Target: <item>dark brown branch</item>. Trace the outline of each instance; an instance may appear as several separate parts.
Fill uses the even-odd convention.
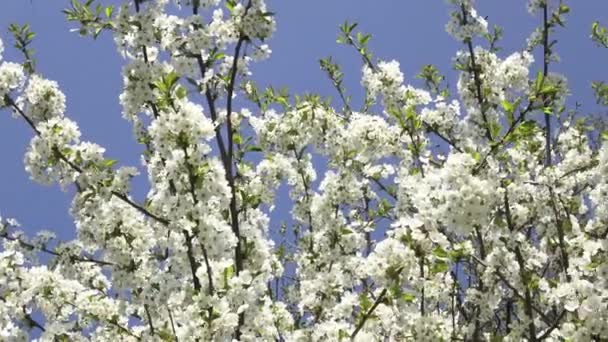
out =
[[[545,81],[548,75],[548,67],[549,65],[551,52],[548,39],[549,33],[548,11],[548,7],[547,2],[542,2],[543,14],[543,82]],[[552,163],[551,146],[551,121],[550,114],[546,113],[544,114],[545,121],[545,144],[546,158],[545,165],[549,167]],[[543,105],[545,105],[546,97],[543,97]]]
[[[235,50],[227,93],[227,141],[228,145],[226,171],[231,192],[230,210],[232,231],[236,235],[237,241],[235,249],[235,261],[237,275],[243,268],[243,258],[241,248],[241,241],[239,224],[238,219],[238,213],[236,199],[236,190],[235,181],[232,168],[234,144],[233,138],[234,134],[231,117],[232,115],[232,99],[238,66],[238,61],[240,53],[245,37],[241,37],[238,41]]]
[[[26,242],[19,238],[11,236],[6,232],[0,234],[0,238],[3,238],[10,241],[15,241],[19,243],[19,245],[30,250],[34,250],[38,249],[42,252],[59,257],[63,257],[65,255],[48,248],[44,246],[36,246],[32,244]],[[81,262],[86,263],[92,263],[97,264],[101,266],[116,266],[113,263],[94,259],[90,257],[86,256],[82,256],[68,255],[71,261]]]
[[[167,306],[167,309],[171,325],[172,330],[175,340],[175,342],[179,342],[176,332],[175,326],[172,315],[171,311]]]
[[[387,289],[385,287],[376,299],[374,303],[371,308],[367,311],[360,321],[356,327],[356,328],[350,336],[351,340],[354,340],[357,335],[363,327],[368,319],[371,317],[374,311],[384,299],[387,293]]]
[[[459,313],[463,316],[464,320],[467,321],[469,320],[467,312],[466,312],[463,304],[462,299],[460,296],[461,289],[460,288],[460,282],[459,282],[455,271],[450,271],[450,274],[454,284],[457,286],[457,291],[455,291],[456,295],[457,305]],[[456,264],[456,269],[458,268],[458,264]]]
[[[186,230],[183,230],[182,233],[183,233],[187,249],[187,255],[193,280],[193,285],[196,292],[200,292],[201,288],[200,280],[196,274],[199,264],[196,260],[193,254],[192,238]]]
[[[25,320],[29,326],[34,327],[38,329],[43,332],[45,332],[46,331],[43,325],[35,320],[36,319],[33,319],[31,315],[26,313],[25,307],[23,307],[24,317]]]
[[[506,143],[517,127],[520,122],[522,122],[528,112],[533,109],[532,103],[529,103],[528,107],[524,111],[520,112],[520,114],[517,119],[513,122],[506,132],[499,141],[491,145],[490,151],[486,153],[479,163],[473,171],[473,174],[478,174],[481,170],[486,164],[488,157],[498,150],[502,146]]]
[[[566,246],[565,239],[565,235],[563,227],[563,221],[560,216],[555,197],[556,197],[555,193],[552,187],[549,187],[549,191],[551,198],[551,206],[556,222],[556,228],[558,235],[558,241],[560,250],[561,258],[561,265],[567,280],[571,282],[571,278],[568,272],[569,264],[569,259]],[[570,218],[565,218],[568,220]]]
[[[516,258],[519,268],[520,277],[523,285],[525,287],[524,300],[524,310],[530,321],[529,326],[529,338],[532,342],[536,341],[536,327],[534,322],[532,297],[528,286],[529,282],[529,276],[525,268],[525,263],[519,246],[515,246],[515,250]],[[507,188],[505,189],[504,200],[506,220],[508,225],[509,230],[515,233],[515,226],[512,220]]]
[[[423,283],[421,291],[420,314],[424,317],[426,315],[425,310],[425,289],[424,284],[425,280],[424,267],[424,256],[421,256],[419,262],[419,275],[423,282]]]
[[[205,96],[209,107],[211,118],[215,124],[219,124],[215,128],[216,140],[220,151],[220,155],[225,169],[227,168],[227,154],[225,145],[222,137],[219,123],[217,121],[218,117],[217,112],[215,105],[215,100],[210,91],[208,87],[205,87]],[[207,68],[200,54],[196,56],[197,64],[198,64],[201,76],[201,79],[204,79],[207,69]]]
[[[168,225],[169,221],[154,214],[150,212],[140,205],[131,200],[125,195],[116,191],[112,191],[111,194],[118,198],[143,214],[164,225]],[[41,132],[38,130],[33,122],[13,100],[9,96],[5,96],[5,100],[21,117],[25,119],[29,126],[35,131],[38,136],[41,136]],[[79,166],[72,162],[55,146],[54,151],[55,155],[69,166],[75,171],[79,173],[85,172]]]
[[[469,50],[471,61],[471,68],[473,72],[476,95],[477,100],[480,107],[480,110],[485,127],[486,137],[491,141],[493,140],[486,112],[486,103],[483,97],[482,87],[482,83],[480,75],[480,71],[478,66],[476,62],[476,58],[471,37],[464,40]],[[467,17],[468,14],[464,3],[461,4],[462,16],[463,14],[462,21],[465,26],[468,24]]]
[[[149,313],[149,308],[147,304],[144,304],[144,308],[146,313],[148,322],[150,329],[151,334],[153,335],[155,334],[155,330],[150,312]]]
[[[561,312],[555,320],[553,324],[546,329],[541,335],[537,337],[537,340],[543,340],[546,338],[558,327],[561,320],[566,315],[567,311],[563,308]]]
[[[312,213],[309,207],[307,210],[307,217],[309,225],[310,238],[309,249],[312,254],[314,251],[314,240],[313,233],[314,231]],[[309,193],[310,189],[310,185],[307,180],[301,168],[299,166],[297,172],[300,174],[303,183],[305,194],[305,200],[307,204],[310,204],[310,195]],[[292,150],[297,161],[300,165],[302,156],[304,149],[301,150],[300,153],[297,152],[295,146],[292,149]]]
[[[238,215],[236,192],[235,178],[232,167],[233,160],[234,140],[234,130],[232,126],[232,100],[238,69],[238,63],[242,46],[245,41],[249,39],[241,31],[240,36],[235,48],[227,93],[227,125],[226,125],[228,149],[226,159],[225,170],[229,185],[231,189],[230,211],[231,223],[231,228],[237,239],[235,249],[235,265],[237,276],[243,269],[243,257],[241,247],[241,239]],[[245,322],[244,313],[240,313],[238,319],[238,325],[235,332],[235,337],[238,341],[241,337],[241,328]],[[249,0],[245,8],[244,15],[246,15],[252,5],[252,0]]]
[[[194,236],[190,236],[188,232],[184,229],[184,234],[187,240],[188,258],[190,260],[195,290],[200,292],[200,281],[197,276],[196,272],[200,264],[194,260],[192,242]],[[190,188],[190,192],[193,203],[196,207],[199,201],[195,193],[195,176],[193,173],[192,168],[188,160],[189,158],[187,148],[183,146],[184,153]],[[207,273],[209,288],[209,294],[212,295],[214,291],[212,271],[208,258],[206,248],[201,242],[201,247],[207,269]],[[195,218],[195,223],[199,226],[199,220]]]
[[[463,152],[462,149],[457,146],[454,140],[450,139],[450,138],[443,134],[437,129],[428,123],[423,121],[424,126],[430,131],[436,135],[445,142],[452,146],[455,150],[459,152]]]
[[[512,291],[514,295],[524,301],[525,301],[525,296],[520,293],[512,284],[510,284],[506,277],[497,269],[493,273],[498,277],[500,281]],[[531,305],[532,309],[539,315],[545,324],[550,325],[553,323],[546,315],[543,311],[534,305]],[[472,260],[473,260],[485,268],[488,268],[489,266],[475,256],[471,255]]]

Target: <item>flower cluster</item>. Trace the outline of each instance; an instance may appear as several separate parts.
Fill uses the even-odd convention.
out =
[[[9,62],[3,62],[0,65],[0,105],[8,105],[4,102],[6,101],[5,96],[9,94],[10,92],[19,88],[23,85],[25,77],[23,69],[21,65],[15,63]]]
[[[481,16],[477,12],[472,6],[473,1],[469,0],[451,0],[449,1],[455,5],[455,9],[450,13],[450,20],[446,25],[446,31],[458,40],[463,41],[470,40],[475,36],[479,36],[488,32],[488,22]]]

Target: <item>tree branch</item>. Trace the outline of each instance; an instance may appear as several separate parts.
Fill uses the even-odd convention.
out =
[[[476,95],[483,121],[485,126],[486,136],[488,140],[493,141],[493,139],[487,117],[486,110],[486,103],[483,97],[482,88],[482,83],[479,72],[480,71],[476,62],[476,58],[475,53],[473,47],[472,40],[469,38],[464,40],[467,46],[470,54],[471,60],[471,68],[473,72]],[[464,4],[462,2],[461,7],[463,18],[463,24],[466,25],[468,24],[467,17],[468,13]]]
[[[4,232],[0,234],[0,238],[3,238],[10,241],[15,241],[19,243],[19,245],[30,250],[34,250],[38,249],[42,252],[58,257],[62,257],[65,255],[55,251],[44,246],[36,246],[32,244],[26,242],[19,238],[8,235],[8,232]],[[81,257],[73,255],[69,255],[70,260],[79,262],[88,263],[92,263],[97,264],[101,266],[117,266],[113,263],[94,259],[93,258],[86,256]]]
[[[548,69],[551,52],[548,39],[549,34],[548,11],[548,7],[547,2],[540,2],[543,10],[543,81],[547,78],[548,74]],[[551,121],[550,114],[546,113],[544,114],[545,122],[545,142],[546,160],[545,165],[549,167],[552,163],[551,146]],[[545,105],[546,97],[543,97],[543,105]]]
[[[387,293],[387,289],[385,287],[376,299],[374,303],[371,308],[367,311],[360,321],[356,327],[356,328],[350,336],[351,340],[354,340],[357,335],[363,327],[368,319],[370,318],[374,311],[384,299]]]

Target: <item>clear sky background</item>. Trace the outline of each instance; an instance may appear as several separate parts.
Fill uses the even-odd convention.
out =
[[[453,87],[456,81],[455,74],[451,67],[451,59],[462,46],[446,34],[444,28],[450,8],[444,0],[268,0],[269,9],[276,13],[277,31],[270,43],[273,53],[270,59],[254,67],[254,79],[261,85],[288,86],[292,94],[311,92],[334,96],[333,88],[318,65],[318,59],[331,55],[342,65],[346,82],[356,104],[360,103],[362,92],[359,85],[361,65],[355,51],[335,43],[339,25],[346,19],[359,22],[359,28],[374,35],[370,44],[377,58],[399,60],[407,81],[421,85],[414,77],[424,64],[435,64],[445,73]],[[13,60],[18,57],[7,30],[9,23],[29,23],[37,35],[34,43],[39,71],[49,78],[58,81],[67,98],[68,115],[79,123],[84,138],[105,146],[107,158],[118,159],[120,165],[140,166],[139,157],[140,147],[132,140],[130,124],[122,119],[118,97],[122,88],[121,67],[124,62],[118,54],[111,36],[103,33],[96,42],[68,30],[74,25],[66,22],[60,10],[68,6],[68,0],[0,0],[0,34],[5,44],[4,60]],[[44,229],[54,231],[63,239],[74,235],[74,225],[68,212],[72,196],[71,190],[64,194],[57,186],[43,186],[31,181],[24,169],[23,156],[33,133],[23,121],[12,119],[10,113],[5,110],[0,112],[0,216],[17,218],[29,233]],[[596,113],[601,110],[595,105],[589,83],[593,80],[608,80],[608,50],[597,49],[588,37],[591,24],[596,19],[608,25],[608,0],[568,0],[572,12],[568,17],[567,29],[558,31],[558,52],[563,61],[551,68],[567,75],[573,95],[568,103],[582,102],[584,111]],[[505,38],[500,45],[505,48],[499,55],[503,57],[524,47],[526,38],[540,22],[540,18],[530,16],[526,10],[526,0],[479,0],[477,7],[480,14],[487,16],[491,25],[498,24],[504,28]],[[147,191],[145,175],[135,182],[135,196],[141,200]],[[104,5],[122,3],[118,0],[99,0]]]

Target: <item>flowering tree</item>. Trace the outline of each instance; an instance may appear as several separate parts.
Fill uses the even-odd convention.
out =
[[[542,20],[524,50],[499,58],[496,46],[502,31],[489,31],[486,20],[473,9],[473,0],[450,0],[453,11],[446,30],[464,45],[453,61],[459,73],[456,95],[450,93],[437,69],[427,65],[420,74],[428,89],[406,86],[398,62],[374,59],[367,45],[370,36],[356,31],[356,24],[344,23],[338,42],[354,47],[362,59],[363,108],[355,110],[342,84],[342,70],[329,58],[320,62],[344,103],[337,106],[315,94],[292,98],[283,92],[258,89],[250,78],[249,64],[268,57],[271,51],[264,43],[276,29],[273,15],[262,0],[133,0],[117,8],[73,1],[66,18],[79,24],[82,36],[111,32],[124,58],[122,104],[124,118],[131,123],[136,141],[146,147],[141,159],[151,185],[145,203],[137,203],[129,194],[130,179],[139,171],[106,158],[102,146],[81,140],[77,124],[65,116],[65,97],[56,82],[44,78],[36,69],[29,47],[34,36],[27,26],[11,26],[17,47],[25,56],[22,64],[4,61],[0,65],[0,105],[30,126],[34,136],[25,157],[26,169],[35,181],[77,187],[71,210],[78,231],[75,241],[57,242],[48,231],[27,239],[12,218],[0,222],[0,339],[13,341],[38,337],[44,341],[100,340],[205,341],[241,340],[246,341],[415,341],[544,340],[569,341],[608,340],[608,142],[588,118],[566,109],[567,79],[550,71],[557,47],[552,36],[570,9],[564,4],[541,0],[529,0],[529,12]],[[270,236],[269,225],[278,186],[285,181],[290,188],[292,224],[281,226],[281,236]],[[608,49],[608,31],[596,23],[592,27],[592,39]],[[593,83],[599,101],[608,104],[608,85]],[[535,48],[544,55],[540,72],[530,71]]]

